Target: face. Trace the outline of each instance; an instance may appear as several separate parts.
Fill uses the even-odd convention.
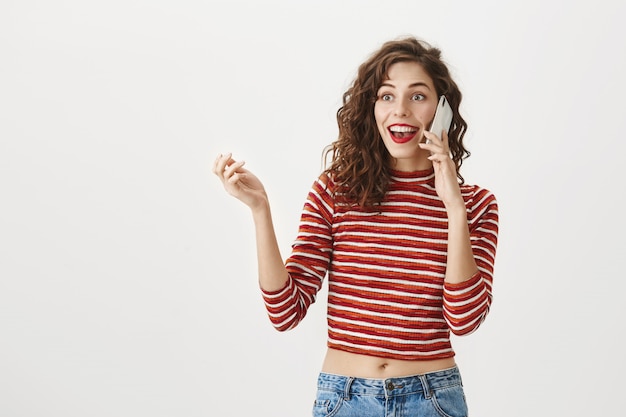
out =
[[[411,171],[429,169],[433,164],[428,160],[429,152],[418,147],[418,143],[423,140],[423,132],[427,130],[434,116],[438,101],[437,95],[433,81],[420,64],[413,62],[399,62],[390,66],[387,79],[383,82],[378,91],[374,111],[375,118],[379,132],[387,149],[395,161],[394,169],[405,171]]]

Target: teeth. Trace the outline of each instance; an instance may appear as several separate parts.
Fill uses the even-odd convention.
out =
[[[415,132],[416,130],[415,128],[406,126],[393,126],[389,129],[393,132],[404,133]]]

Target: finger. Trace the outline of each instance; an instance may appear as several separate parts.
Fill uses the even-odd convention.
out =
[[[220,153],[216,158],[213,163],[212,172],[217,175],[220,171],[218,168],[218,167],[223,155]]]
[[[227,182],[232,185],[238,184],[239,183],[245,181],[246,177],[246,173],[244,172],[235,172],[233,175],[228,178]]]
[[[213,171],[216,175],[220,176],[223,174],[225,165],[226,165],[226,161],[230,154],[219,154],[217,158],[216,158],[214,162]]]
[[[439,163],[443,162],[443,158],[442,158],[441,154],[432,153],[428,158],[430,161]]]
[[[427,150],[432,154],[442,152],[443,148],[443,145],[440,139],[436,135],[429,132],[424,133],[428,133],[426,142],[418,144],[420,148]]]
[[[426,141],[424,144],[427,146],[420,146],[424,149],[426,149],[433,153],[441,152],[444,146],[442,140],[435,134],[431,132],[425,132]]]
[[[233,176],[235,174],[243,171],[242,167],[245,163],[245,161],[238,161],[238,162],[231,159],[232,163],[230,163],[226,168],[225,166],[224,175],[225,178],[229,178]]]
[[[225,154],[220,154],[216,159],[214,166],[214,173],[221,178],[223,178],[227,166],[231,165],[234,161],[232,158],[232,153]]]
[[[433,133],[428,131],[424,131],[424,135],[426,138],[426,144],[441,143],[441,141],[440,137]]]
[[[437,174],[437,169],[442,170],[439,172],[445,173],[447,172],[452,173],[456,173],[456,168],[453,162],[449,156],[444,154],[433,154],[427,158],[433,163],[433,165],[436,169]]]

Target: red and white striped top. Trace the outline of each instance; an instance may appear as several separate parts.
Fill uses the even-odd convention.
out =
[[[476,186],[462,185],[461,191],[465,201],[473,251],[479,271],[468,280],[458,284],[444,283],[447,252],[447,216],[445,208],[434,188],[434,174],[432,170],[410,173],[394,171],[389,190],[381,205],[369,210],[337,203],[333,197],[335,184],[324,174],[314,183],[304,206],[297,238],[291,255],[286,262],[289,278],[286,288],[275,292],[262,292],[270,319],[277,330],[283,331],[295,327],[304,317],[328,273],[328,347],[355,353],[405,360],[439,359],[455,356],[450,341],[450,331],[458,335],[468,334],[477,329],[488,313],[492,298],[492,281],[498,230],[498,207],[493,193]]]

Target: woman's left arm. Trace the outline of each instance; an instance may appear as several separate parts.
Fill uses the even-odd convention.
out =
[[[429,142],[425,144],[420,144],[422,148],[429,150],[432,154],[429,158],[433,164],[435,175],[435,187],[438,195],[444,203],[448,217],[448,232],[447,265],[445,279],[446,283],[458,284],[471,278],[478,270],[471,247],[470,234],[467,219],[467,211],[457,178],[456,166],[450,156],[447,133],[443,130],[441,139],[430,132],[424,132]]]
[[[498,217],[497,204],[493,195],[485,190],[480,190],[480,195],[474,196],[473,200],[471,225],[468,221],[468,209],[463,198],[456,174],[456,168],[454,162],[450,157],[447,134],[443,133],[443,140],[426,131],[425,136],[431,141],[421,146],[432,152],[429,158],[433,163],[435,174],[435,185],[437,193],[444,203],[448,216],[448,233],[447,264],[444,285],[444,315],[452,332],[458,335],[468,334],[476,330],[484,320],[490,308],[492,297],[492,283],[498,227]]]
[[[445,280],[446,283],[455,284],[459,284],[472,278],[478,271],[472,248],[468,223],[466,208],[462,200],[463,205],[461,207],[447,208],[448,218],[448,234],[447,257]]]

